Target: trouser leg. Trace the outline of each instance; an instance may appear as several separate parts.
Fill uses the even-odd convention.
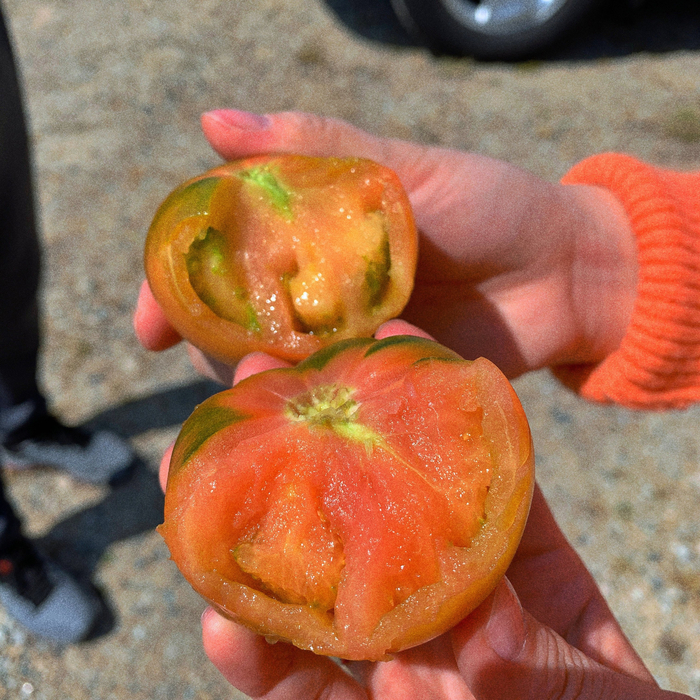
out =
[[[4,550],[10,548],[13,543],[17,540],[21,532],[21,524],[11,504],[8,500],[5,494],[2,481],[0,478],[0,556]]]
[[[39,347],[39,324],[38,291],[40,272],[40,252],[36,223],[30,153],[20,86],[9,39],[0,10],[0,433],[4,416],[13,423],[6,411],[19,404],[41,400],[36,378]]]

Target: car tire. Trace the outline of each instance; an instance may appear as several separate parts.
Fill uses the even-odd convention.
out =
[[[406,30],[436,53],[456,55],[468,55],[485,60],[521,60],[533,57],[562,38],[585,18],[599,4],[598,0],[391,0],[396,15]]]

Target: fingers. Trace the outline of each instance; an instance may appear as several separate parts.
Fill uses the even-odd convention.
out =
[[[501,170],[514,171],[510,166],[491,159],[444,148],[430,147],[410,142],[374,136],[344,121],[301,112],[292,112],[258,115],[227,109],[207,113],[202,116],[203,132],[213,148],[225,159],[230,160],[265,153],[296,153],[315,156],[364,157],[389,167],[397,173],[411,200],[419,229],[433,233],[437,231],[453,231],[469,213],[468,202],[479,204],[479,199],[471,194],[475,186],[481,191],[501,179]]]
[[[402,700],[417,698],[421,700],[475,700],[460,675],[456,666],[449,637],[445,636],[398,654],[390,661],[378,663],[364,662],[347,662],[345,668],[351,670],[352,677],[330,659],[302,651],[284,643],[270,644],[261,637],[220,616],[210,608],[202,617],[204,647],[209,658],[232,685],[254,698],[264,698],[268,700],[315,700],[320,697],[326,700]]]
[[[328,700],[367,700],[367,694],[357,683],[336,664],[328,658],[314,655],[283,643],[270,644],[264,638],[222,617],[209,607],[202,617],[203,641],[206,654],[227,680],[231,684],[252,698],[270,700],[310,700],[322,697]]]
[[[374,335],[376,339],[381,339],[397,335],[409,335],[434,340],[432,336],[418,327],[401,319],[393,319],[380,325]]]
[[[407,649],[395,655],[391,660],[377,663],[359,662],[361,666],[352,668],[371,690],[371,698],[378,700],[474,700],[474,697],[465,683],[457,667],[449,634],[445,634],[419,646]]]
[[[292,365],[287,362],[261,352],[255,352],[244,357],[237,365],[233,379],[233,385],[254,374],[271,369],[291,367]]]
[[[598,700],[602,698],[634,698],[638,700],[658,700],[682,697],[672,693],[661,691],[653,681],[646,682],[615,671],[594,661],[523,610],[511,584],[505,578],[493,594],[471,615],[454,628],[452,636],[458,666],[466,682],[477,700],[498,700],[512,698],[539,700],[543,698],[576,698],[580,700]]]
[[[583,651],[586,656],[610,668],[649,682],[652,677],[619,626],[591,575],[578,555],[561,532],[540,490],[536,488],[527,525],[519,548],[507,574],[525,608],[544,625],[554,630],[570,644]]]
[[[146,349],[153,351],[161,351],[173,346],[181,340],[180,336],[167,320],[151,291],[147,281],[144,281],[141,286],[133,319],[134,329],[139,340]]]
[[[161,459],[159,470],[159,482],[162,490],[165,492],[166,488],[169,469],[171,459],[174,447],[174,442],[164,453]]]
[[[226,387],[231,387],[234,379],[235,367],[222,362],[207,355],[194,345],[187,343],[187,350],[190,361],[197,372],[201,375],[209,378],[220,383]]]

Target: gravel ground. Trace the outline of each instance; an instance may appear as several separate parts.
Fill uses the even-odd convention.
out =
[[[72,422],[111,426],[132,440],[142,459],[133,482],[112,490],[81,485],[53,472],[12,473],[7,480],[31,530],[53,554],[104,594],[104,619],[92,640],[63,650],[29,637],[0,611],[0,700],[30,697],[45,700],[184,698],[200,700],[236,697],[202,654],[198,628],[202,603],[179,576],[154,528],[161,520],[162,499],[155,476],[159,456],[193,406],[214,390],[195,376],[181,348],[153,356],[140,349],[132,334],[130,315],[142,276],[141,258],[145,232],[158,203],[178,182],[218,163],[199,132],[198,119],[203,110],[229,105],[256,111],[301,109],[342,117],[376,133],[457,147],[509,160],[554,181],[580,158],[604,149],[621,150],[669,167],[690,168],[700,164],[700,35],[694,2],[650,2],[638,15],[609,14],[576,35],[566,47],[542,59],[518,64],[482,64],[467,58],[436,57],[401,34],[385,4],[368,0],[236,0],[96,2],[92,0],[4,0],[24,78],[34,142],[46,254],[44,299],[46,332],[43,377],[56,411]],[[584,403],[542,372],[516,382],[532,424],[541,483],[564,529],[590,567],[629,635],[663,687],[700,695],[700,523],[696,515],[700,483],[699,409],[653,416]]]

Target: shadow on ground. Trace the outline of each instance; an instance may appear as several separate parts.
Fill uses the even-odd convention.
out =
[[[544,60],[590,60],[618,57],[642,52],[659,53],[700,49],[700,7],[697,0],[646,0],[638,7],[630,6],[629,0],[606,0],[589,22],[579,28],[558,46],[543,55],[532,57]],[[398,47],[418,46],[419,42],[404,31],[391,8],[390,0],[325,0],[326,4],[342,23],[355,33],[369,40]]]
[[[222,389],[221,385],[212,381],[201,379],[185,385],[167,388],[157,393],[113,407],[99,414],[89,421],[88,428],[108,428],[127,438],[131,438],[151,430],[168,428],[182,423],[191,413],[195,406]]]
[[[75,574],[78,579],[89,585],[100,560],[112,544],[152,531],[162,522],[163,498],[156,472],[141,459],[136,459],[129,480],[111,488],[103,500],[58,522],[39,542],[41,548]],[[167,428],[181,424],[190,414],[196,405],[221,389],[219,385],[204,379],[187,385],[166,389],[158,393],[111,408],[96,416],[88,423],[91,428],[108,427],[124,437],[131,438],[150,430]],[[101,607],[99,623],[93,633],[93,637],[105,635],[113,629],[116,621],[108,601],[99,591],[95,590]]]

